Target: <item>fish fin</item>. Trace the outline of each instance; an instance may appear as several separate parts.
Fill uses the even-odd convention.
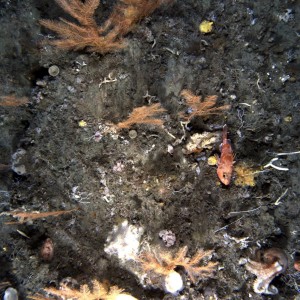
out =
[[[223,135],[222,133],[223,140],[226,140],[227,139],[228,129],[227,125],[226,123],[223,127]]]
[[[219,151],[222,152],[223,143],[222,142],[219,146]]]

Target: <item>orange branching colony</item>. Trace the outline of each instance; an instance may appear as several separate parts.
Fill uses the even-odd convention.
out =
[[[0,106],[10,107],[14,107],[23,105],[28,103],[29,102],[27,97],[19,97],[21,98],[14,96],[16,95],[9,95],[7,96],[0,96]]]
[[[73,209],[71,210],[56,211],[48,212],[28,212],[12,211],[3,213],[1,214],[10,215],[18,219],[18,221],[16,222],[7,222],[4,224],[21,224],[30,220],[40,219],[43,218],[52,216],[55,217],[72,212],[73,211],[77,209]]]
[[[132,113],[129,116],[125,121],[121,122],[116,125],[117,129],[120,129],[129,128],[134,124],[149,124],[161,126],[163,125],[163,120],[157,118],[153,118],[158,114],[167,111],[158,103],[148,106],[144,106],[133,109]]]
[[[210,262],[205,265],[199,265],[201,260],[206,257],[211,255],[213,251],[205,251],[201,249],[197,251],[195,255],[191,258],[186,257],[187,252],[188,248],[185,246],[178,250],[178,252],[174,255],[168,252],[162,251],[157,253],[145,252],[140,256],[140,262],[144,271],[147,272],[152,271],[158,274],[167,275],[171,273],[176,267],[181,266],[185,269],[192,282],[196,283],[196,278],[203,278],[210,277],[215,270],[217,263],[215,262]]]
[[[127,293],[123,293],[123,289],[121,289],[116,286],[110,286],[106,283],[102,283],[96,280],[93,280],[92,289],[86,284],[80,286],[80,290],[72,289],[66,286],[65,284],[62,288],[58,290],[54,288],[46,288],[45,291],[50,294],[54,296],[61,297],[64,299],[93,300],[112,300],[121,299],[122,295],[123,297],[122,299],[132,300],[137,299]],[[46,299],[39,295],[31,296],[31,299]]]
[[[184,113],[180,113],[180,117],[184,118],[186,121],[190,121],[193,117],[197,116],[201,116],[205,117],[206,116],[220,114],[222,111],[230,109],[230,105],[225,105],[217,107],[215,107],[217,99],[217,95],[213,95],[205,97],[203,101],[201,96],[197,96],[192,93],[191,91],[187,90],[182,90],[181,95],[186,101],[187,105],[191,108],[191,112],[187,115]]]
[[[121,0],[119,4],[115,8],[112,13],[110,17],[105,24],[104,28],[106,29],[111,26],[117,31],[119,36],[125,35],[131,31],[137,22],[153,13],[154,10],[160,6],[163,2],[167,2],[167,0]]]
[[[116,5],[107,21],[102,26],[98,26],[94,18],[95,11],[99,5],[100,0],[87,0],[83,2],[80,0],[55,0],[62,9],[76,20],[77,24],[61,18],[61,21],[41,20],[40,23],[47,28],[55,32],[59,35],[60,39],[49,41],[49,43],[60,48],[68,50],[76,50],[85,49],[90,52],[97,52],[103,54],[121,49],[125,46],[124,35],[131,31],[136,23],[143,18],[151,14],[161,4],[163,0],[122,0]]]

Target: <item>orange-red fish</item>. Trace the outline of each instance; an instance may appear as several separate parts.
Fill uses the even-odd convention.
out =
[[[227,125],[224,125],[223,130],[223,137],[222,139],[223,141],[221,145],[221,155],[218,161],[218,163],[217,174],[221,182],[225,185],[229,185],[232,177],[234,160],[234,156],[230,142],[227,138]]]

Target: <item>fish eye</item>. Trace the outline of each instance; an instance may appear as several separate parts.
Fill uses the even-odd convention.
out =
[[[223,178],[226,179],[228,178],[228,174],[227,173],[223,173]]]

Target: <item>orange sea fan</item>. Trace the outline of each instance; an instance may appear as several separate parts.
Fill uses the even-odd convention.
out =
[[[94,16],[96,10],[100,4],[100,0],[87,0],[83,2],[80,0],[55,0],[60,7],[77,21],[77,23],[71,22],[61,18],[60,21],[46,20],[40,20],[40,24],[58,34],[59,39],[50,40],[48,43],[65,50],[76,50],[85,49],[89,52],[97,52],[103,54],[119,50],[125,47],[124,35],[131,31],[136,23],[143,18],[149,15],[166,0],[122,0],[114,8],[109,18],[101,25],[97,25]]]
[[[162,126],[163,124],[163,120],[156,118],[156,114],[157,115],[166,111],[159,103],[158,103],[147,106],[144,106],[133,109],[132,113],[129,116],[125,121],[121,122],[116,125],[117,129],[121,129],[128,128],[135,124],[148,124]]]
[[[226,110],[230,109],[231,105],[225,105],[217,107],[216,108],[217,97],[216,95],[212,95],[205,97],[203,101],[201,96],[196,96],[189,90],[186,89],[181,91],[180,95],[186,100],[186,104],[188,105],[191,110],[191,112],[187,115],[188,114],[182,112],[179,114],[182,119],[183,117],[186,121],[190,121],[193,117],[198,116],[206,117],[206,116],[219,114]]]

